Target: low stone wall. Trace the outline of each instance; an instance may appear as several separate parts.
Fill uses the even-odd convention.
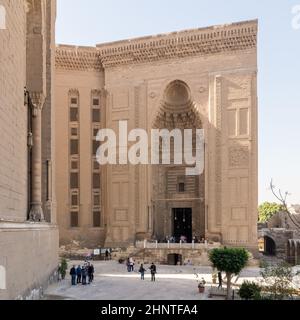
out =
[[[58,230],[56,226],[45,224],[19,223],[21,224],[4,223],[0,223],[0,264],[5,272],[2,283],[2,289],[0,288],[0,300],[25,299],[40,299],[44,290],[48,284],[57,280],[58,252]]]

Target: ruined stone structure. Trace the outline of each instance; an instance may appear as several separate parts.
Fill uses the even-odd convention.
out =
[[[262,245],[260,250],[264,255],[275,256],[280,259],[285,260],[289,263],[293,265],[300,265],[300,205],[293,205],[288,208],[289,213],[284,211],[279,212],[272,217],[268,222],[262,225],[259,225],[258,232],[259,241]]]
[[[58,146],[56,153],[56,179],[59,227],[61,244],[68,244],[74,239],[89,247],[101,245],[112,246],[126,246],[139,240],[185,234],[190,241],[193,236],[216,241],[232,246],[244,246],[254,250],[257,246],[257,20],[230,24],[103,44],[92,47],[80,47],[59,45],[56,50],[56,138]],[[95,140],[99,128],[109,128],[118,133],[119,120],[128,120],[128,131],[135,128],[145,129],[149,134],[152,128],[167,129],[203,128],[205,135],[205,170],[200,176],[186,176],[183,165],[133,165],[127,164],[99,166],[95,157],[99,142]]]
[[[54,94],[54,60],[55,46],[54,31],[56,15],[56,2],[48,0],[16,0],[12,1],[2,0],[1,4],[5,11],[5,28],[0,29],[0,195],[0,299],[31,298],[38,298],[43,288],[56,273],[58,262],[58,229],[56,225],[56,210],[55,206],[54,177],[54,107],[53,102]]]

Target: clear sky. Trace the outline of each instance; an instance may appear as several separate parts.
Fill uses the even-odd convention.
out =
[[[277,187],[290,191],[289,203],[300,203],[300,29],[293,29],[292,24],[293,17],[292,8],[300,4],[300,0],[170,0],[58,0],[57,37],[57,43],[84,45],[93,45],[100,43],[142,36],[226,23],[259,18],[259,24],[259,168],[259,201],[275,200],[268,188],[269,183],[272,177]]]

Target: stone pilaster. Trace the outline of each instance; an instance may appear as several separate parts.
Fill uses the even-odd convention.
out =
[[[33,108],[32,113],[32,133],[33,137],[32,158],[32,189],[31,206],[29,216],[29,221],[39,222],[44,221],[44,216],[42,208],[42,129],[42,109],[45,101],[45,97],[43,93],[31,92],[30,97],[32,105],[30,106]]]

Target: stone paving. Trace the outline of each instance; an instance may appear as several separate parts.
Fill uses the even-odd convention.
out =
[[[149,269],[145,275],[145,281],[141,281],[138,272],[128,273],[125,265],[122,265],[114,261],[100,261],[93,263],[95,267],[95,281],[90,285],[83,286],[79,285],[72,288],[69,274],[66,279],[56,284],[51,286],[47,289],[45,299],[68,300],[207,300],[210,286],[212,286],[211,279],[212,268],[208,267],[178,266],[157,266],[156,283],[150,282],[150,274]],[[259,268],[247,268],[241,274],[236,283],[241,283],[245,280],[255,280],[259,275]],[[206,280],[207,284],[206,292],[202,295],[198,291],[194,268],[201,278],[202,277]],[[69,263],[69,267],[75,264],[76,266],[83,262],[73,261]],[[146,268],[150,268],[147,264]],[[233,282],[237,281],[234,278]]]

